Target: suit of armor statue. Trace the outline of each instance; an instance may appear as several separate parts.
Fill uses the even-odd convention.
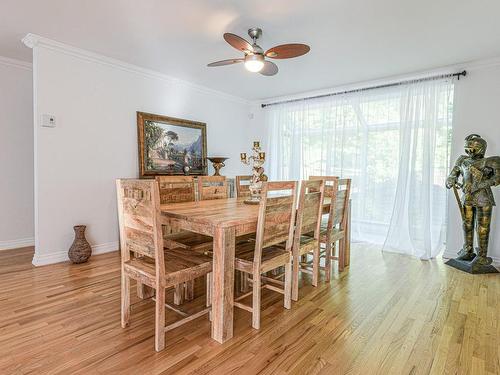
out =
[[[446,182],[446,188],[461,189],[462,193],[459,203],[463,222],[464,244],[458,255],[458,260],[471,261],[473,265],[482,266],[491,264],[492,259],[487,256],[492,210],[495,203],[491,188],[500,184],[500,157],[496,156],[487,158],[484,157],[488,143],[477,134],[471,134],[465,138],[465,149],[466,155],[459,156]],[[478,241],[477,254],[474,253],[474,228],[476,232]],[[455,189],[456,197],[458,195]]]

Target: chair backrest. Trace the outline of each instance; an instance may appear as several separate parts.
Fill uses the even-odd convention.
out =
[[[313,232],[315,240],[319,238],[320,227],[323,208],[323,200],[325,183],[323,179],[316,179],[314,180],[302,181],[298,201],[297,217],[296,220],[294,244],[299,244],[301,235]]]
[[[294,226],[296,214],[297,186],[297,181],[283,181],[281,182],[264,182],[262,186],[258,218],[254,259],[254,267],[260,267],[262,254],[262,249],[274,245],[281,243],[286,242],[285,248],[290,252],[293,241]],[[271,192],[277,192],[272,196],[267,196]]]
[[[323,180],[325,184],[324,189],[324,201],[330,201],[330,208],[328,212],[328,218],[327,225],[326,229],[327,233],[331,233],[332,228],[334,227],[333,212],[335,212],[336,206],[336,202],[338,190],[339,182],[339,177],[335,176],[310,176],[309,179],[312,180]]]
[[[160,202],[161,204],[187,202],[195,201],[195,191],[194,180],[192,176],[157,176],[156,180],[159,186]]]
[[[159,204],[159,194],[158,185],[155,180],[121,179],[116,180],[118,213],[119,219],[120,239],[120,243],[122,262],[129,260],[133,252],[135,257],[144,256],[155,260],[156,266],[156,273],[157,279],[160,279],[165,273],[163,257],[163,241],[161,227],[161,214]]]
[[[331,194],[332,196],[334,190],[336,191],[337,187],[334,189],[335,181],[336,181],[340,180],[338,176],[311,176],[310,175],[309,180],[322,180],[325,182],[324,191],[324,196],[327,197],[331,197]]]
[[[249,188],[252,177],[251,175],[244,175],[242,176],[236,176],[236,190],[237,196],[238,198],[243,197],[250,197],[251,193]]]
[[[351,179],[339,179],[338,182],[338,190],[335,199],[335,205],[332,204],[330,216],[332,216],[333,220],[333,225],[335,226],[339,224],[341,229],[345,228],[347,217],[347,213],[350,196],[351,183]],[[333,198],[332,201],[333,204]]]
[[[226,177],[222,176],[198,176],[198,192],[199,200],[204,200],[223,199],[228,197],[228,187]]]

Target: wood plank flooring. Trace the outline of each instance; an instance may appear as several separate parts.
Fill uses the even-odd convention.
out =
[[[120,277],[118,252],[95,256],[85,265],[60,264],[36,268],[31,265],[33,250],[29,248],[0,252],[0,374],[257,374],[500,374],[500,275],[469,275],[443,265],[440,259],[426,262],[399,255],[381,252],[373,246],[353,244],[351,266],[341,275],[336,274],[330,284],[321,283],[317,288],[311,287],[309,278],[305,277],[306,286],[300,289],[301,299],[292,305],[292,310],[282,309],[282,296],[270,291],[263,291],[262,329],[258,331],[251,329],[251,316],[247,311],[235,309],[235,337],[222,345],[210,339],[210,325],[204,316],[166,335],[167,348],[161,353],[154,352],[154,301],[132,298],[131,326],[125,330],[120,327]],[[198,298],[185,308],[192,310],[204,304],[203,284],[197,287]],[[167,321],[172,322],[180,317],[167,309]],[[170,292],[166,300],[173,300]]]

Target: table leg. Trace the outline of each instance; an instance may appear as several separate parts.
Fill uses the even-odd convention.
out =
[[[235,232],[234,228],[216,228],[213,238],[213,273],[212,318],[212,338],[222,344],[233,337],[233,312],[234,290],[234,268],[235,246]]]

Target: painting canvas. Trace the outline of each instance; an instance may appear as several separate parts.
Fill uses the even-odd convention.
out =
[[[198,122],[181,119],[138,112],[137,114],[138,124],[139,158],[141,177],[160,175],[176,175],[183,174],[202,175],[206,174],[206,124]]]

